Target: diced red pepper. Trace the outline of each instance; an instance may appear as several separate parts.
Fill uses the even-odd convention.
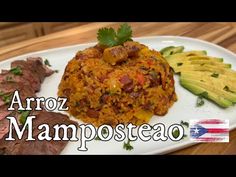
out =
[[[144,85],[145,79],[143,74],[142,73],[138,73],[137,76],[137,80],[140,85]]]
[[[150,60],[147,61],[147,63],[149,66],[153,65],[153,60],[148,59]]]

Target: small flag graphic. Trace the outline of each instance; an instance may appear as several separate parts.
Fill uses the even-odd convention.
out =
[[[205,119],[203,120],[190,120],[190,140],[197,142],[229,142],[229,120],[211,119]]]

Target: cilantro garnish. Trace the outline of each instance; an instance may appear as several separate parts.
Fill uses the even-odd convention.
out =
[[[103,134],[101,135],[107,135],[108,133],[106,128],[103,128],[101,133]],[[101,140],[99,136],[98,136],[94,139],[97,140]]]
[[[11,94],[7,95],[3,94],[5,95],[0,95],[2,96],[2,100],[3,100],[5,104],[9,104],[11,100]]]
[[[97,34],[97,38],[100,44],[106,46],[110,47],[123,44],[125,42],[131,40],[132,35],[132,31],[130,26],[129,25],[125,23],[126,24],[122,24],[117,31],[117,32],[112,28],[103,28],[99,29]]]
[[[94,139],[97,140],[101,140],[98,136]]]
[[[203,98],[208,98],[208,92],[201,92],[203,93],[199,94],[197,101],[197,107],[199,107],[203,105],[204,105],[204,101]]]
[[[0,96],[3,96],[4,94],[4,92],[2,91],[0,91]]]
[[[22,75],[22,71],[20,67],[18,66],[16,67],[11,69],[10,72],[14,74],[15,75]]]
[[[124,141],[123,147],[124,149],[129,151],[133,149],[133,147],[130,143],[130,142],[129,138],[127,143],[125,142]]]
[[[182,63],[177,63],[177,66],[182,66],[184,64]]]
[[[231,89],[227,86],[226,86],[222,89],[228,92],[235,93],[234,91],[230,90]]]
[[[189,123],[182,120],[181,121],[181,125],[186,126],[188,128],[189,127]]]
[[[20,119],[19,120],[22,125],[24,125],[28,116],[29,116],[30,112],[31,111],[22,111],[21,116],[20,114]]]
[[[49,59],[45,59],[44,64],[50,67],[51,67],[51,65],[48,60]]]
[[[219,76],[219,74],[218,73],[214,73],[210,76],[213,77],[218,78]]]
[[[6,81],[12,82],[13,80],[14,79],[10,76],[7,76],[6,79]]]
[[[204,105],[204,101],[202,97],[200,95],[197,100],[197,107],[199,107],[203,105]]]

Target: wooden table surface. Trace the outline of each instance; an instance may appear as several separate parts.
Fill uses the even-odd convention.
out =
[[[205,40],[210,42],[215,43],[228,49],[236,53],[236,23],[193,23],[189,22],[181,23],[162,23],[129,23],[132,27],[134,37],[144,36],[163,35],[172,35],[185,36],[192,37]],[[60,47],[76,44],[91,42],[96,41],[96,33],[99,28],[109,26],[114,27],[118,27],[120,23],[90,23],[85,25],[56,33],[22,42],[0,48],[0,61],[5,60],[11,57],[31,52],[43,50],[51,48]],[[196,145],[171,153],[172,154],[236,154],[236,130],[230,132],[230,143],[216,143],[200,144]]]

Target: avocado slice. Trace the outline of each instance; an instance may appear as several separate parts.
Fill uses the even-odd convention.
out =
[[[227,64],[219,62],[212,61],[208,60],[198,60],[194,61],[186,61],[175,63],[170,63],[170,66],[177,72],[182,72],[180,71],[184,68],[188,68],[193,66],[191,65],[200,66],[209,65],[225,68],[229,69],[231,68],[231,64]]]
[[[219,58],[207,56],[206,55],[204,56],[205,55],[201,55],[197,56],[185,57],[188,58],[186,59],[190,61],[201,60],[208,60],[216,62],[221,62],[222,63],[224,61],[223,58]]]
[[[181,76],[180,81],[182,83],[187,83],[191,84],[196,85],[209,91],[221,96],[222,97],[234,103],[236,103],[236,94],[229,92],[223,89],[221,89],[214,85],[204,82],[192,79],[193,78],[182,78]]]
[[[236,86],[235,81],[236,83],[236,78],[228,78],[223,75],[217,73],[201,72],[196,72],[192,71],[194,72],[181,72],[181,78],[192,79],[199,81],[203,81],[210,84],[215,86],[220,89],[224,89],[227,85],[228,86],[230,90],[236,93]]]
[[[217,93],[212,92],[207,89],[201,87],[197,85],[189,83],[188,81],[182,80],[180,81],[182,82],[180,82],[182,86],[191,92],[196,95],[200,95],[201,93],[206,92],[208,93],[208,99],[212,100],[213,101],[219,105],[221,107],[225,108],[229,107],[233,105],[233,103],[227,99],[225,99],[225,98],[221,96],[216,94]]]
[[[212,57],[208,56],[199,55],[193,56],[179,56],[176,54],[171,57],[167,57],[168,62],[171,63],[183,62],[190,61],[195,62],[200,60],[216,62],[223,63],[223,59],[221,58]]]
[[[230,77],[231,77],[235,78],[236,76],[236,72],[228,68],[225,68],[217,66],[206,64],[202,65],[191,65],[184,67],[173,68],[176,73],[188,71],[200,71],[204,72],[206,71],[210,72],[215,73],[226,75]]]
[[[164,48],[161,50],[160,49],[160,53],[161,53],[163,57],[168,57],[166,56],[173,55],[174,54],[183,52],[184,48],[183,46],[173,47],[175,46],[171,46]]]
[[[185,57],[205,57],[207,56],[205,51],[190,51],[188,52],[177,53],[175,54],[169,55],[165,58],[169,61],[168,62],[176,61],[175,60],[179,61],[185,59],[187,58]]]

